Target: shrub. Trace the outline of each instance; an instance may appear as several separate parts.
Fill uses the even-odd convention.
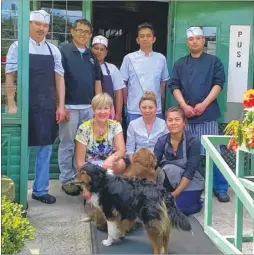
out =
[[[1,206],[1,219],[2,223],[1,230],[1,254],[11,254],[20,252],[24,246],[24,241],[27,239],[34,239],[35,229],[33,226],[31,226],[28,219],[22,216],[23,206],[16,203],[14,203],[7,199],[4,195],[1,200],[2,205]]]

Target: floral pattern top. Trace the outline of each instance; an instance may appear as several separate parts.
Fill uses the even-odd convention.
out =
[[[115,136],[121,132],[122,132],[122,127],[120,123],[111,119],[107,120],[107,125],[108,125],[106,133],[101,137],[96,137],[93,132],[93,121],[92,119],[85,122],[79,126],[75,139],[77,141],[85,145],[86,145],[86,157],[85,161],[93,163],[95,161],[97,161],[104,160],[114,152],[114,145],[113,140]]]

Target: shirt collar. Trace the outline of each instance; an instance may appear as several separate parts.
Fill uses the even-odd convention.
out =
[[[46,40],[45,38],[41,41],[39,45],[37,43],[37,42],[30,37],[30,42],[31,40],[32,44],[37,46],[41,46],[45,44]]]
[[[180,141],[179,140],[179,145],[184,141],[186,134],[185,136],[185,132],[183,132],[183,134]],[[170,133],[168,133],[167,140],[167,141],[171,146],[171,142],[170,138],[170,136],[171,138]]]
[[[145,54],[140,48],[138,52],[138,53],[143,56],[145,56]],[[149,57],[151,57],[153,55],[153,51],[151,51],[148,56]]]

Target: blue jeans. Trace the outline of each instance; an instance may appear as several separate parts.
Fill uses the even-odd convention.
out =
[[[59,179],[62,184],[63,185],[67,184],[71,182],[71,178],[76,172],[74,163],[75,145],[75,138],[77,131],[79,127],[83,122],[88,120],[92,118],[92,108],[90,107],[86,109],[73,109],[69,110],[70,114],[70,119],[66,122],[61,122],[59,125],[59,137],[60,141],[58,149],[58,161],[60,172]]]
[[[50,161],[52,150],[52,145],[48,145],[44,146],[36,146],[36,152],[35,173],[35,177],[33,185],[33,194],[37,196],[41,196],[47,194],[48,194],[49,186],[49,175]],[[28,160],[29,158],[30,150],[31,146],[28,151]]]
[[[213,169],[214,173],[213,174],[213,188],[216,193],[224,193],[228,191],[228,185],[229,187],[228,183],[225,178],[221,173],[217,166],[214,163]]]
[[[128,126],[131,121],[136,119],[142,116],[141,114],[132,114],[127,112],[127,124]],[[162,113],[161,114],[157,114],[157,117],[163,119],[164,119]]]

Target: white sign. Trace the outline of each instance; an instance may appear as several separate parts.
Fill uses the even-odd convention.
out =
[[[228,102],[241,103],[244,93],[247,90],[248,84],[249,56],[250,42],[250,35],[251,27],[249,26],[231,25],[230,28],[229,56],[228,75],[227,101]]]

